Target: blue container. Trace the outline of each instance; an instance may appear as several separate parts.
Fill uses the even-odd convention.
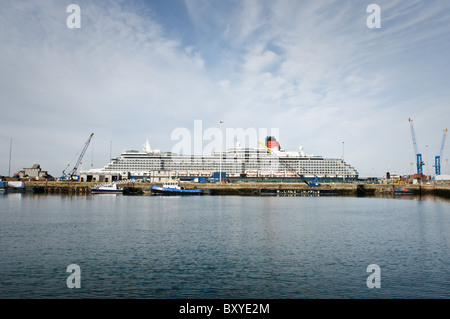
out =
[[[226,173],[224,172],[214,172],[213,175],[213,181],[217,183],[218,182],[222,181],[222,182],[226,181]]]
[[[0,188],[6,188],[6,182],[0,181]]]

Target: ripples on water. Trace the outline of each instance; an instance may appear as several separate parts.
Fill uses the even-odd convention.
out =
[[[183,197],[115,196],[57,196],[9,194],[0,197],[0,235],[1,249],[0,272],[0,298],[276,298],[288,299],[299,298],[448,298],[450,253],[449,238],[450,214],[448,201],[403,200],[386,198],[314,197],[252,197],[218,196]],[[66,266],[74,263],[81,267],[81,289],[68,289]],[[381,268],[381,288],[368,289],[366,267],[375,263]]]

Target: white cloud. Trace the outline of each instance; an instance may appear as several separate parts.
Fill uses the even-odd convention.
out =
[[[366,25],[366,6],[371,3],[332,1],[222,1],[195,0],[184,2],[194,29],[168,33],[164,21],[150,5],[124,2],[81,2],[82,28],[70,31],[66,26],[65,4],[49,1],[38,5],[27,1],[5,3],[0,14],[0,85],[0,102],[5,123],[0,130],[2,150],[8,150],[11,136],[16,142],[14,172],[39,160],[42,167],[56,172],[80,147],[91,131],[95,132],[96,167],[106,165],[111,140],[116,154],[124,149],[141,148],[144,139],[149,135],[153,147],[170,150],[170,132],[177,127],[192,128],[194,119],[202,119],[204,127],[217,125],[219,118],[229,127],[279,128],[282,147],[295,150],[302,143],[306,152],[335,157],[341,156],[341,143],[345,140],[347,158],[364,176],[374,171],[382,175],[389,165],[401,173],[410,161],[411,145],[407,120],[410,116],[426,125],[417,129],[420,139],[431,146],[440,142],[439,132],[447,126],[449,94],[445,84],[449,67],[449,6],[420,1],[380,1],[382,24],[381,30],[369,30]],[[0,159],[1,167],[7,167],[7,156]],[[192,37],[180,36],[188,31]]]
[[[170,131],[177,122],[210,113],[210,105],[203,105],[204,98],[214,100],[212,85],[205,75],[201,58],[191,51],[188,55],[176,39],[165,38],[162,27],[136,13],[122,11],[118,4],[113,3],[101,8],[93,3],[82,4],[82,27],[78,30],[70,30],[65,26],[66,13],[65,8],[55,2],[40,6],[25,2],[7,4],[1,19],[4,27],[0,33],[0,40],[5,49],[0,52],[2,81],[1,103],[3,112],[2,143],[3,149],[12,137],[15,142],[14,172],[41,159],[43,168],[60,173],[48,157],[64,162],[72,157],[89,134],[93,131],[98,144],[102,144],[107,151],[112,139],[117,151],[140,146],[147,135],[158,132],[166,135],[165,140],[169,141]],[[100,166],[104,165],[104,156],[100,154]]]

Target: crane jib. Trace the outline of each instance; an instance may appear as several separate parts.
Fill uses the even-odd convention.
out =
[[[317,183],[318,178],[316,175],[313,182],[306,180],[305,177],[296,170],[294,170],[296,174],[300,177],[305,184],[309,186],[319,186],[321,185]],[[278,159],[280,157],[277,155],[269,148],[261,142],[257,142],[261,145],[270,153],[276,156],[277,156]],[[286,168],[291,170],[293,168],[288,167],[287,163],[280,161],[280,163],[283,163],[285,167]]]
[[[77,174],[77,171],[80,164],[89,145],[94,134],[95,133],[91,133],[87,141],[86,141],[81,153],[77,160],[76,164],[74,166],[71,171],[67,174],[65,174],[65,170],[63,171],[63,175],[68,176],[71,180],[73,176]],[[69,163],[68,167],[70,165]]]

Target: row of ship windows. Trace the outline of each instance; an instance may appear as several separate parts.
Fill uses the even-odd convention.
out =
[[[295,170],[299,168],[298,166],[290,166],[286,167],[282,165],[248,165],[240,166],[223,164],[222,166],[218,165],[189,165],[182,164],[178,165],[165,165],[166,170],[206,170],[217,169],[221,167],[224,169],[239,169],[243,167],[247,169],[263,169],[288,170]],[[131,169],[154,170],[160,170],[162,169],[161,165],[113,165],[106,168],[109,169]],[[300,166],[301,169],[316,170],[352,170],[352,168],[347,166],[334,166],[312,165],[304,165]]]
[[[239,163],[224,161],[221,165],[228,165],[232,166],[241,165],[252,165],[250,164],[259,165],[271,165],[290,166],[292,167],[300,165],[297,163],[292,163],[286,164],[282,162],[274,161],[261,162],[255,161],[243,162]],[[183,162],[173,162],[163,164],[167,167],[174,166],[196,166],[194,165],[205,166],[207,165],[212,166],[218,166],[221,164],[217,162],[195,162],[185,161]],[[332,162],[332,163],[323,162],[300,162],[301,166],[311,166],[332,167],[336,167],[349,166],[346,164]],[[111,164],[107,167],[126,166],[131,166],[160,167],[162,163],[158,162],[151,163],[133,162],[124,163],[117,164]]]
[[[286,170],[296,170],[300,167],[286,167],[274,165],[272,167],[271,165],[255,166],[247,165],[242,167],[240,166],[234,166],[222,165],[222,169],[239,169],[243,168],[248,169],[255,169],[262,170],[266,169],[283,171]],[[205,165],[201,166],[183,165],[177,166],[165,166],[165,170],[204,170],[219,169],[221,166],[215,165]],[[111,166],[106,169],[132,169],[153,170],[163,170],[162,166],[154,166],[154,167],[135,165],[127,165],[125,166],[119,165],[115,166]],[[313,166],[315,167],[307,166],[303,166],[299,169],[318,170],[353,170],[352,168],[346,167],[323,167]]]
[[[272,161],[295,162],[300,162],[304,163],[313,162],[339,163],[343,161],[339,159],[303,159],[294,159],[276,158],[272,158],[253,156],[248,157],[223,157],[221,161],[229,161],[233,162],[238,161],[255,161],[255,160],[263,162],[264,161]],[[177,157],[164,160],[164,162],[216,162],[220,161],[220,157],[212,159],[207,158],[203,159],[187,157],[181,158]],[[156,163],[161,162],[161,159],[153,159],[131,158],[126,159],[114,160],[114,162],[143,162],[147,163],[154,162]]]
[[[231,165],[247,164],[252,163],[257,163],[262,165],[267,164],[278,163],[281,165],[287,165],[291,166],[296,165],[309,165],[332,166],[337,166],[348,165],[341,162],[324,162],[326,161],[317,162],[313,161],[309,162],[292,162],[268,161],[259,161],[253,160],[255,161],[243,161],[239,162],[231,161],[222,161],[222,165],[227,163]],[[170,162],[165,162],[164,164],[165,166],[185,164],[194,165],[219,165],[221,162],[213,161],[202,162],[200,161],[172,161]],[[107,166],[116,165],[161,165],[161,162],[150,162],[134,161],[130,162],[112,163]]]
[[[350,173],[356,173],[352,170],[348,169],[333,169],[327,168],[329,169],[304,169],[305,172],[319,174],[325,173],[328,174],[333,174],[345,172]],[[159,171],[159,169],[150,169],[146,167],[115,167],[108,170],[121,170],[125,171],[128,170],[151,171]],[[242,171],[239,168],[233,167],[232,168],[222,167],[222,171],[228,171],[238,173]],[[284,169],[274,168],[276,169],[268,168],[258,168],[258,170],[277,171],[285,171]],[[198,170],[191,167],[188,169],[180,167],[172,170]],[[219,168],[213,168],[215,169],[203,167],[202,166],[201,170],[219,170]],[[246,168],[246,170],[251,170],[251,168]]]

